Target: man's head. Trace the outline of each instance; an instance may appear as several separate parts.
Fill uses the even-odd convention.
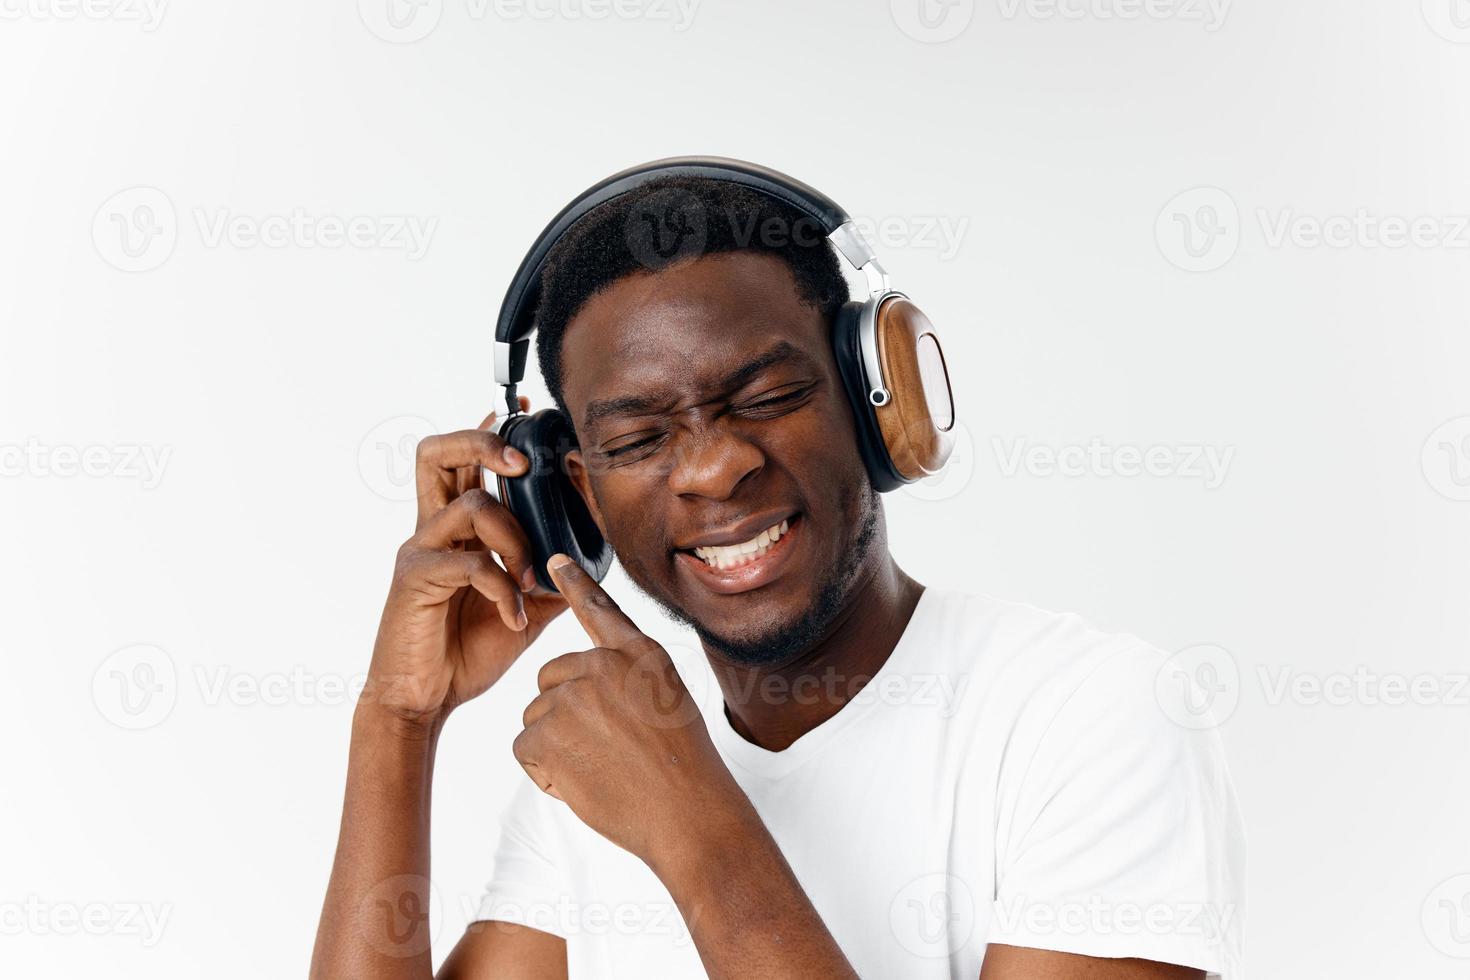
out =
[[[722,181],[667,177],[601,206],[584,217],[553,249],[543,279],[537,318],[537,350],[546,384],[574,425],[582,450],[569,459],[569,472],[632,580],[731,661],[767,664],[789,663],[821,638],[872,564],[884,556],[881,510],[857,450],[854,423],[830,345],[831,322],[849,295],[834,252],[812,220],[764,195]]]

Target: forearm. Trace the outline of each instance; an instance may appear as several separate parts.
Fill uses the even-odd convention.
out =
[[[435,748],[442,723],[410,724],[366,701],[354,713],[345,799],[336,855],[316,939],[310,976],[324,980],[343,977],[377,980],[432,977],[432,963],[429,939],[430,803]]]
[[[698,839],[654,867],[681,911],[710,978],[759,977],[771,978],[856,978],[856,974],[823,922],[761,820],[749,805],[719,815],[713,825],[700,830]]]

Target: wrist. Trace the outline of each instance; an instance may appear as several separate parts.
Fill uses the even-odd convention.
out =
[[[353,724],[354,734],[408,743],[431,743],[436,741],[449,715],[449,709],[444,707],[430,711],[409,713],[398,710],[374,699],[364,698],[359,700],[354,711]]]
[[[348,769],[349,794],[356,787],[359,793],[366,793],[390,809],[406,808],[414,812],[428,804],[441,721],[406,719],[379,705],[359,704],[353,716]]]
[[[732,780],[732,789],[716,798],[700,800],[689,809],[689,818],[679,821],[677,833],[666,835],[644,860],[672,893],[682,890],[684,884],[696,885],[703,880],[720,880],[723,869],[747,859],[751,851],[770,839],[769,834],[748,798]]]

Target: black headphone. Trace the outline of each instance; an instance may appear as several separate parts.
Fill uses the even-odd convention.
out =
[[[941,348],[931,323],[906,296],[890,288],[887,274],[850,216],[826,195],[788,176],[748,162],[716,157],[680,157],[651,162],[620,172],[592,186],[563,209],[541,233],[514,276],[498,314],[494,350],[494,380],[505,388],[506,415],[495,422],[494,431],[532,461],[526,475],[509,479],[484,470],[485,487],[517,517],[533,548],[536,579],[543,588],[556,591],[544,567],[553,554],[565,552],[600,582],[610,567],[613,553],[564,469],[565,455],[578,447],[571,421],[553,407],[527,415],[520,411],[515,388],[524,376],[544,268],[551,249],[574,224],[598,206],[664,177],[698,177],[730,182],[764,194],[792,208],[810,220],[868,281],[868,299],[846,303],[833,322],[832,347],[857,426],[858,448],[874,488],[882,493],[938,472],[951,453],[955,418],[952,393]]]

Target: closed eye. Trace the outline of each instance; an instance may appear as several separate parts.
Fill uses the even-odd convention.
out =
[[[622,462],[630,461],[639,451],[651,449],[664,438],[664,433],[651,433],[641,437],[600,451],[601,456],[609,460],[616,460]]]
[[[758,419],[778,417],[797,408],[813,393],[817,386],[815,382],[792,385],[782,388],[735,409],[741,415]]]
[[[749,402],[729,407],[726,411],[744,418],[758,420],[774,419],[790,413],[802,407],[819,387],[819,380],[792,384],[776,388]],[[621,435],[612,440],[613,445],[605,445],[596,452],[611,465],[621,465],[638,461],[652,455],[668,439],[667,431],[644,431],[646,432]]]

